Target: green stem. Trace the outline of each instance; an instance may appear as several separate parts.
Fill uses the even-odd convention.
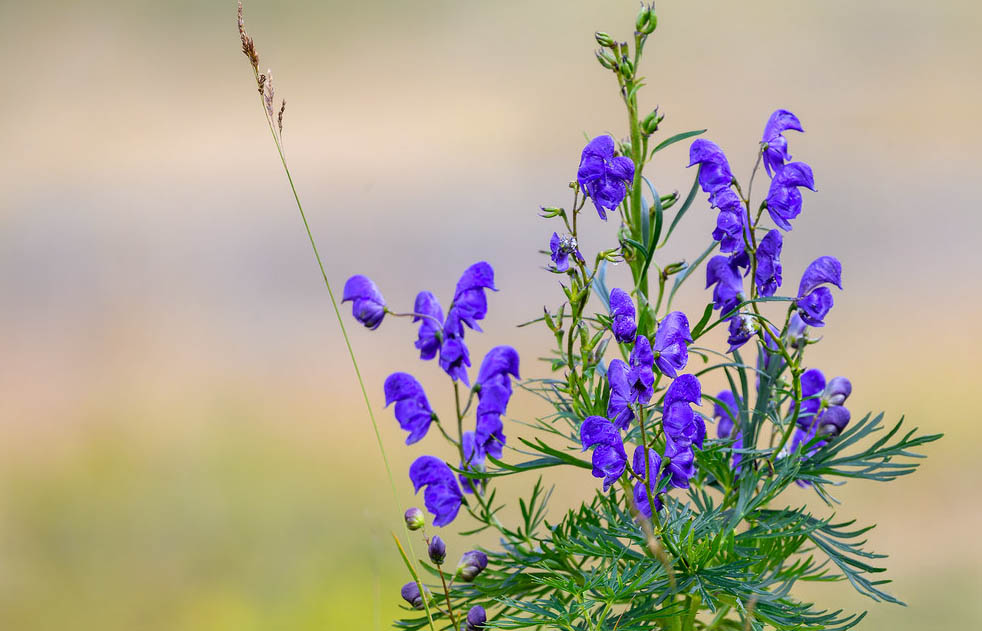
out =
[[[378,424],[374,414],[364,381],[337,302],[314,238],[284,154],[281,141],[269,116],[263,101],[263,97],[260,93],[260,101],[272,138],[292,192],[317,263],[330,299],[331,304],[342,334],[366,407],[384,465],[394,501],[399,502],[390,464],[387,457]],[[424,587],[417,577],[416,582],[421,594],[424,594],[423,600],[430,628],[435,631],[434,625],[425,594]],[[405,520],[400,520],[403,524],[411,559],[415,559],[415,554]],[[255,77],[258,85],[258,70],[254,68]]]

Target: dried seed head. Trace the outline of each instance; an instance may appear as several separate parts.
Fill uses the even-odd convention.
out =
[[[278,129],[281,135],[282,134],[283,126],[283,118],[285,110],[286,103],[284,98],[281,103],[281,106],[277,117]]]
[[[244,26],[243,8],[241,1],[238,4],[237,21],[242,47],[242,51],[249,60],[253,68],[258,70],[259,57],[255,47],[254,41],[246,32]]]
[[[275,119],[274,103],[275,93],[272,80],[272,74],[271,69],[268,69],[266,73],[264,96],[264,102],[270,121]]]

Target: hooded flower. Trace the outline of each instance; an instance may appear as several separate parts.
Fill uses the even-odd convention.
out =
[[[717,423],[717,434],[718,438],[723,439],[730,438],[737,423],[739,415],[739,405],[736,397],[731,391],[727,390],[719,393],[716,398],[718,400],[714,404],[713,416]]]
[[[796,303],[802,320],[809,326],[820,327],[824,326],[824,318],[831,309],[834,303],[831,291],[825,284],[832,284],[842,290],[841,277],[841,264],[836,258],[829,256],[822,256],[811,263],[806,269],[801,279]]]
[[[519,355],[514,348],[507,346],[498,346],[489,351],[482,362],[476,383],[479,401],[477,412],[476,439],[480,449],[496,458],[501,458],[502,448],[506,441],[500,416],[505,413],[512,391],[510,377],[519,378]]]
[[[758,292],[761,296],[773,296],[782,283],[782,267],[780,261],[783,239],[780,232],[775,229],[769,231],[759,243],[756,254],[757,264],[755,279]]]
[[[706,279],[706,289],[715,285],[713,293],[714,308],[721,310],[721,314],[725,315],[734,309],[745,299],[741,269],[749,267],[749,258],[744,251],[728,257],[719,255],[713,257],[707,264]]]
[[[691,409],[691,404],[701,404],[701,385],[695,375],[680,375],[667,389],[662,404],[662,424],[665,435],[679,447],[688,447],[692,445],[702,448],[706,432],[705,423],[702,418]]]
[[[413,322],[421,322],[415,347],[420,350],[420,359],[429,360],[435,357],[441,346],[443,313],[439,303],[433,294],[427,291],[420,291],[415,300]]]
[[[408,431],[409,435],[406,440],[406,445],[416,443],[425,436],[434,417],[434,413],[429,404],[422,387],[416,379],[407,373],[399,372],[390,375],[384,382],[384,392],[387,406],[395,402],[395,416],[402,429]]]
[[[661,458],[653,448],[648,449],[647,473],[644,458],[644,448],[640,445],[635,448],[632,460],[632,466],[635,473],[643,478],[650,478],[649,486],[654,503],[656,511],[660,511],[663,505],[661,498],[657,495],[659,475],[662,462]],[[635,504],[640,512],[649,519],[652,515],[651,507],[648,497],[648,493],[643,482],[635,482],[633,493]]]
[[[615,287],[610,293],[609,303],[612,320],[612,329],[616,340],[621,343],[629,343],[634,340],[637,328],[635,319],[636,315],[634,303],[626,291]]]
[[[738,398],[730,391],[722,391],[717,396],[717,401],[714,405],[713,415],[717,422],[717,436],[721,439],[731,439],[732,446],[736,448],[742,447],[742,432],[736,431],[739,414]],[[734,453],[732,457],[732,469],[738,470],[742,459],[741,454]]]
[[[415,609],[424,609],[423,597],[416,582],[408,582],[401,589],[401,596],[409,605]]]
[[[827,382],[822,372],[817,369],[810,369],[801,375],[802,392],[803,398],[798,418],[799,427],[807,431],[815,430],[824,436],[837,436],[844,430],[851,417],[849,410],[843,404],[851,393],[851,383],[846,377],[835,377]]]
[[[729,188],[723,188],[714,195],[714,201],[719,210],[716,227],[712,234],[713,239],[720,242],[720,251],[725,254],[744,250],[744,236],[746,232],[746,216],[740,200],[736,193]]]
[[[462,503],[462,494],[452,471],[448,465],[441,460],[433,456],[424,455],[416,459],[410,467],[409,474],[416,493],[425,486],[424,501],[427,510],[434,515],[434,525],[441,527],[447,525],[455,519]]]
[[[346,281],[341,302],[352,301],[352,314],[355,319],[371,330],[376,329],[380,324],[385,314],[385,301],[374,282],[362,275],[356,275],[351,277]]]
[[[469,356],[469,351],[460,335],[447,335],[445,336],[440,349],[440,355],[439,362],[442,369],[455,381],[459,380],[469,385],[469,381],[467,369],[471,364]]]
[[[613,139],[606,134],[592,139],[583,150],[577,176],[579,186],[593,201],[601,219],[606,220],[606,212],[615,210],[622,201],[634,177],[635,166],[629,157],[614,156],[615,146]]]
[[[593,476],[604,480],[604,491],[608,490],[611,484],[621,477],[626,467],[627,457],[619,430],[606,418],[599,416],[590,416],[583,421],[580,430],[580,438],[584,452],[594,446],[592,459],[593,467]]]
[[[677,371],[681,370],[686,366],[688,358],[687,345],[693,342],[686,316],[680,310],[668,314],[660,323],[657,330],[654,343],[655,362],[661,372],[674,379],[677,375]]]
[[[688,488],[689,484],[689,480],[695,476],[696,471],[694,453],[692,449],[692,445],[686,445],[673,441],[670,437],[666,442],[665,457],[669,459],[669,463],[666,471],[666,475],[670,476],[670,483],[677,488]]]
[[[787,141],[782,135],[784,131],[791,130],[803,132],[801,124],[795,115],[787,110],[779,109],[772,113],[765,127],[761,142],[765,145],[763,152],[763,160],[766,171],[770,175],[777,173],[791,157],[787,150]]]
[[[487,311],[487,301],[485,293],[486,288],[497,292],[494,282],[494,270],[487,262],[479,262],[470,266],[463,274],[457,284],[452,305],[449,309],[444,327],[449,335],[464,336],[463,324],[474,330],[481,331],[477,321],[485,318]]]
[[[774,175],[765,201],[768,212],[771,218],[777,226],[786,231],[791,231],[790,221],[800,214],[802,207],[802,196],[799,187],[805,187],[813,191],[816,190],[811,166],[801,162],[792,162],[786,164]]]
[[[462,443],[463,459],[459,468],[466,471],[484,472],[486,452],[476,438],[476,431],[467,431],[462,434]],[[461,486],[465,493],[483,492],[484,486],[484,480],[476,477],[469,477],[463,474],[458,474]]]
[[[728,352],[732,352],[740,348],[756,334],[759,326],[754,318],[746,314],[738,314],[729,319],[727,342],[730,344]]]
[[[586,262],[577,247],[577,242],[574,236],[568,235],[561,237],[555,232],[550,241],[551,258],[554,264],[557,272],[565,272],[569,270],[569,256],[572,255],[581,263]]]
[[[726,157],[720,147],[711,141],[703,139],[697,139],[690,145],[690,160],[689,167],[696,165],[700,166],[698,177],[699,184],[703,191],[710,194],[710,202],[715,205],[716,196],[719,192],[729,188],[734,178]]]
[[[634,416],[630,404],[647,404],[653,394],[654,375],[653,370],[654,357],[648,339],[643,336],[637,336],[630,358],[630,367],[619,359],[611,360],[607,375],[611,390],[607,413],[616,427],[625,430]]]

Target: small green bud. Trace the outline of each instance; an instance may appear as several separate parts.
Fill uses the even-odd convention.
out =
[[[414,507],[406,510],[404,517],[407,528],[411,531],[421,530],[425,524],[425,516],[421,509]]]
[[[676,274],[685,270],[688,268],[688,264],[684,261],[679,261],[681,262],[672,263],[666,266],[663,270],[663,276],[667,277]]]
[[[595,52],[598,62],[605,68],[611,70],[615,70],[617,66],[616,59],[608,52],[602,49]]]
[[[552,207],[540,207],[541,213],[540,217],[547,218],[552,218],[560,215],[564,212],[562,208]]]
[[[595,38],[597,42],[601,47],[608,48],[614,48],[616,44],[615,40],[607,33],[598,31],[599,32],[595,32]]]
[[[650,135],[656,132],[660,123],[664,119],[664,115],[659,114],[657,106],[642,122],[641,126],[643,131],[646,135]]]
[[[654,12],[654,5],[643,5],[638,15],[636,22],[636,31],[641,34],[648,35],[655,31],[657,24],[657,17]]]

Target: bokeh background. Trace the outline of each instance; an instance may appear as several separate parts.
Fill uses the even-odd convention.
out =
[[[394,504],[341,338],[262,118],[248,65],[239,51],[234,2],[208,0],[0,2],[4,97],[0,105],[0,629],[387,629],[405,578],[389,536],[412,497],[404,468],[432,442],[409,448],[383,404],[380,383],[394,369],[419,373],[439,411],[451,403],[437,368],[416,360],[409,323],[388,320],[375,334],[356,328],[353,335],[393,463],[400,501]],[[664,1],[644,69],[650,81],[641,101],[666,113],[663,135],[707,126],[745,177],[767,114],[782,106],[798,113],[808,133],[791,135],[792,154],[813,164],[818,182],[784,247],[788,286],[815,255],[834,254],[844,262],[846,286],[809,364],[853,379],[853,413],[881,409],[948,438],[927,448],[930,457],[917,475],[888,486],[860,484],[841,489],[841,515],[881,524],[870,535],[873,549],[888,552],[894,591],[911,605],[907,609],[862,600],[845,585],[810,586],[807,595],[835,607],[872,609],[865,629],[975,628],[982,624],[982,560],[979,463],[980,266],[981,4],[969,1],[853,0],[733,3]],[[513,326],[562,298],[540,252],[554,229],[535,216],[539,204],[565,204],[585,134],[626,132],[614,80],[593,61],[593,30],[629,36],[637,3],[628,1],[452,2],[249,0],[246,23],[287,102],[285,147],[334,285],[356,272],[377,278],[391,305],[407,305],[422,287],[447,298],[465,265],[486,258],[499,274],[484,335],[472,337],[474,356],[501,342],[523,351],[525,376],[542,375],[543,331]],[[663,260],[693,256],[705,246],[714,218],[701,196]],[[659,155],[650,172],[660,190],[688,189],[684,143]],[[556,509],[593,491],[592,477],[559,477]],[[609,246],[616,228],[587,215],[586,251]],[[707,298],[695,282],[679,305],[699,311]],[[536,412],[528,399],[511,410],[516,417]]]

